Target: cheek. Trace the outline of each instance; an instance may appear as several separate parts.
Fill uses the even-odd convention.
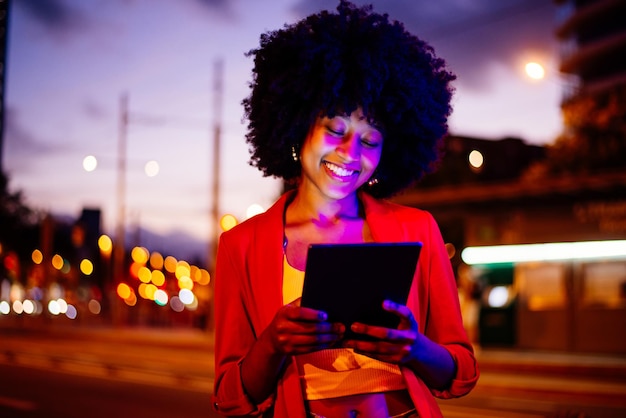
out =
[[[380,162],[381,157],[381,153],[377,152],[370,154],[366,156],[365,161],[367,167],[372,171],[374,171],[377,167]]]

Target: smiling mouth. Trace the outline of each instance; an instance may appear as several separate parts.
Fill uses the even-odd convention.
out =
[[[356,170],[349,169],[342,167],[338,166],[329,162],[325,161],[324,164],[326,168],[336,176],[341,178],[345,178],[353,176],[354,174],[359,172]]]

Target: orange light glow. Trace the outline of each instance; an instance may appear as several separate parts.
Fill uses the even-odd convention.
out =
[[[151,280],[154,285],[158,287],[162,286],[165,282],[165,276],[162,271],[158,270],[153,270],[151,276]]]
[[[80,263],[79,267],[81,272],[85,275],[90,275],[93,273],[94,269],[93,263],[89,260],[87,259],[83,259]]]
[[[153,269],[160,270],[163,268],[164,263],[164,259],[162,255],[158,252],[153,252],[150,256],[150,265]]]
[[[228,214],[226,214],[221,217],[220,222],[220,226],[223,231],[227,231],[231,229],[235,226],[236,226],[238,222],[234,215]]]
[[[120,298],[125,300],[128,299],[131,295],[132,291],[130,287],[125,283],[120,283],[117,287],[117,293]]]
[[[143,247],[134,247],[131,251],[131,257],[134,262],[144,265],[148,262],[149,257],[149,253],[147,249]]]
[[[152,279],[152,275],[151,271],[147,267],[143,266],[139,268],[138,273],[138,277],[141,282],[145,283],[149,283]]]
[[[98,240],[98,246],[100,250],[103,255],[110,255],[112,251],[112,241],[110,237],[106,235],[101,235]]]
[[[191,269],[189,264],[187,262],[183,261],[179,261],[177,264],[175,272],[175,276],[179,279],[184,276],[185,276],[189,277],[191,273]]]
[[[210,275],[208,271],[204,269],[200,269],[201,276],[198,282],[201,285],[208,285],[210,282]]]
[[[132,292],[130,296],[128,298],[124,299],[124,302],[129,306],[135,306],[137,302],[137,298],[134,292]]]
[[[193,289],[194,283],[191,279],[191,278],[187,276],[182,276],[184,277],[179,278],[178,283],[179,288],[182,289],[189,289],[189,290]]]
[[[63,268],[64,262],[63,258],[60,256],[61,255],[55,254],[52,259],[51,261],[52,265],[55,269],[60,270]]]
[[[130,273],[133,278],[138,278],[139,272],[140,269],[145,266],[135,262],[133,262],[130,267],[129,269]]]
[[[41,264],[43,260],[43,255],[41,251],[37,249],[33,251],[31,256],[32,260],[35,264]]]
[[[164,261],[164,266],[167,272],[171,273],[175,273],[177,264],[178,262],[176,258],[172,256],[167,256]]]

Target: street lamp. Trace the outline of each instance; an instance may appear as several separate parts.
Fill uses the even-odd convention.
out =
[[[540,80],[544,78],[546,72],[544,68],[540,63],[534,62],[530,62],[525,65],[525,71],[528,76],[532,79],[536,80]]]

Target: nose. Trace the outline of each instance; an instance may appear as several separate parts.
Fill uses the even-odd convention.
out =
[[[342,141],[337,148],[337,153],[340,157],[346,161],[357,161],[360,157],[361,145],[360,134],[353,132],[348,132],[344,137]]]

